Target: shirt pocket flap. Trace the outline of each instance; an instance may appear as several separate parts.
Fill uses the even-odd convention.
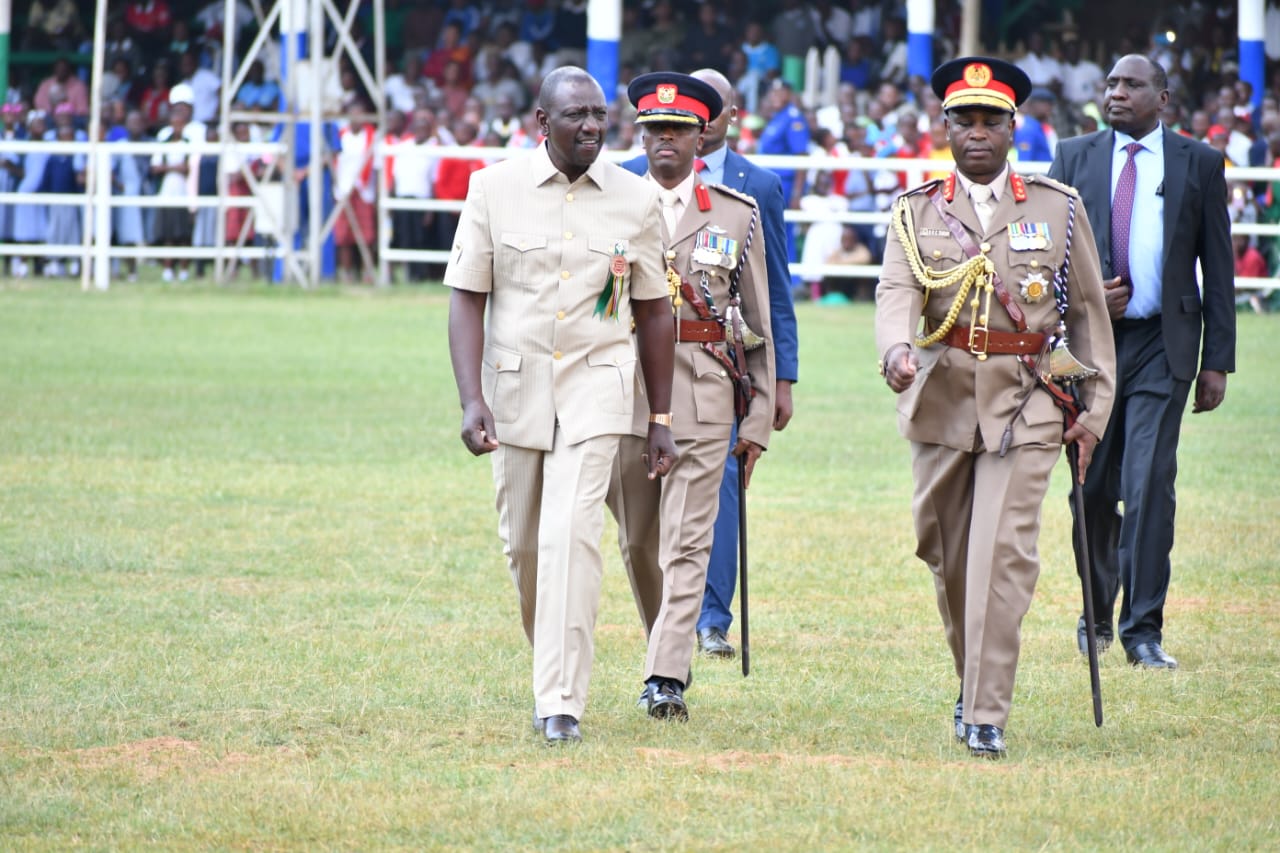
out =
[[[500,236],[500,243],[505,246],[520,252],[546,248],[548,240],[545,235],[516,232],[503,232]]]
[[[613,347],[588,353],[586,359],[588,365],[593,367],[602,366],[621,366],[629,364],[636,360],[636,353],[630,345],[626,345],[619,347]]]
[[[519,371],[522,358],[521,354],[495,346],[487,346],[484,351],[483,358],[484,364],[498,372]]]
[[[588,247],[590,251],[608,255],[614,255],[616,247],[621,247],[621,251],[625,256],[629,251],[629,240],[615,240],[604,238],[592,237],[588,239]]]

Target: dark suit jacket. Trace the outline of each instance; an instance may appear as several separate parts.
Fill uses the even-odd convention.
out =
[[[788,267],[782,187],[778,176],[771,171],[756,166],[730,149],[725,156],[724,185],[754,198],[759,206],[766,253],[765,262],[768,273],[771,319],[770,325],[775,351],[775,370],[777,380],[798,381],[798,331],[791,291],[791,278]],[[644,175],[648,169],[647,158],[642,155],[620,164],[635,174]]]
[[[1200,369],[1232,372],[1235,368],[1234,258],[1232,251],[1223,155],[1207,145],[1179,135],[1165,127],[1164,132],[1164,266],[1162,276],[1162,331],[1168,361],[1174,378],[1192,382]],[[1061,141],[1048,175],[1078,188],[1093,227],[1104,279],[1115,277],[1111,269],[1111,174],[1114,134],[1111,129]],[[1203,294],[1198,286],[1195,267],[1198,259],[1203,273]]]

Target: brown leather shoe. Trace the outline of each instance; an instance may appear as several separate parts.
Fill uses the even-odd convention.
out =
[[[698,632],[698,645],[701,652],[706,656],[719,658],[732,659],[735,655],[735,649],[727,640],[725,632],[720,628],[711,627],[703,629]]]
[[[545,718],[543,730],[548,744],[553,745],[564,743],[578,742],[582,740],[578,722],[575,718],[565,714],[560,714]]]

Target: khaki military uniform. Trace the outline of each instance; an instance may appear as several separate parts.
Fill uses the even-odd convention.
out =
[[[535,699],[538,717],[566,714],[580,720],[585,708],[593,654],[593,632],[603,568],[599,545],[603,532],[603,502],[620,436],[632,430],[637,357],[632,338],[630,300],[660,299],[668,292],[661,263],[660,214],[655,186],[613,164],[598,160],[573,185],[552,163],[543,144],[529,156],[507,160],[477,172],[472,177],[444,281],[450,287],[489,294],[482,371],[483,395],[493,414],[499,447],[492,455],[500,534],[519,596],[524,629],[533,647]],[[617,317],[594,316],[597,300],[616,264],[625,270]],[[647,404],[639,403],[641,417],[648,414]]]
[[[620,546],[649,640],[644,678],[663,677],[685,682],[689,671],[718,505],[718,494],[726,458],[725,449],[735,417],[733,382],[724,366],[694,341],[682,338],[681,329],[692,329],[700,320],[691,302],[682,296],[674,313],[678,319],[672,388],[673,433],[680,457],[662,481],[648,480],[644,454],[648,407],[639,388],[632,434],[622,439],[609,492],[609,504],[619,522]],[[739,281],[742,315],[747,325],[766,340],[745,354],[756,395],[738,435],[766,448],[772,428],[775,375],[763,233],[755,201],[723,186],[705,185],[710,209],[702,211],[696,203],[688,204],[672,236],[662,227],[670,266],[702,295],[703,283],[721,317],[729,303],[730,272],[745,252]]]
[[[918,329],[926,335],[944,323],[960,285],[925,293],[894,230],[890,231],[877,295],[876,338],[881,359],[894,344],[911,343],[920,363],[913,385],[897,398],[900,433],[911,441],[915,490],[913,504],[919,556],[933,572],[939,609],[963,690],[964,722],[1006,727],[1020,644],[1020,623],[1030,603],[1039,569],[1037,546],[1041,506],[1061,445],[1064,415],[1014,354],[975,355],[987,336],[975,335],[972,348],[963,332],[924,348],[914,345]],[[1066,258],[1069,203],[1074,200],[1066,321],[1071,351],[1079,361],[1100,371],[1096,377],[1078,384],[1086,409],[1079,419],[1097,437],[1105,431],[1114,389],[1114,347],[1093,237],[1083,205],[1072,189],[1040,176],[1025,176],[1025,191],[1009,176],[986,229],[959,181],[944,206],[989,258],[1032,333],[1052,331],[1059,321],[1053,290],[1054,277]],[[936,181],[905,195],[898,203],[908,207],[914,227],[908,236],[924,266],[940,272],[959,266],[968,257],[929,198],[930,191],[945,197],[947,185]],[[994,292],[989,299],[978,289],[979,311],[996,337],[1018,331]],[[957,327],[974,325],[969,292],[954,322]]]

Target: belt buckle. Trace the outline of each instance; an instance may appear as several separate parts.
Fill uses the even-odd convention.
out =
[[[980,360],[986,360],[989,339],[988,328],[984,326],[975,326],[970,328],[969,341],[969,351]]]

